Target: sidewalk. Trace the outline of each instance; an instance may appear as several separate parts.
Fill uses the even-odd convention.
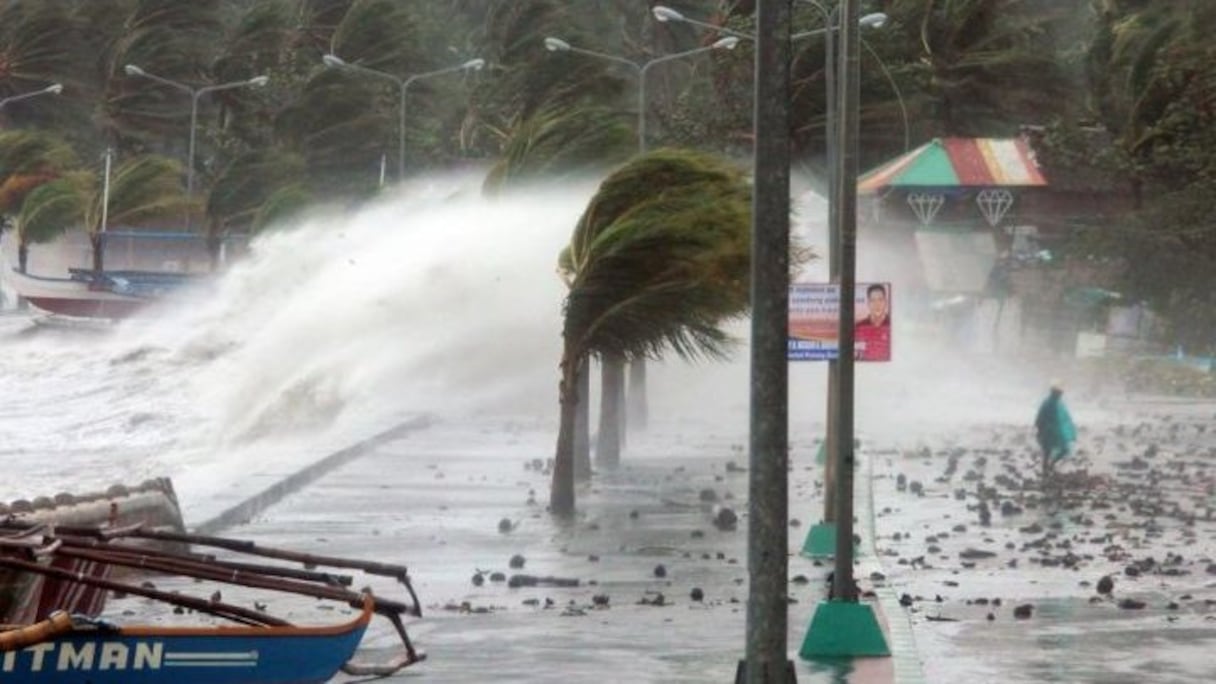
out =
[[[265,543],[408,564],[427,615],[408,629],[429,659],[401,676],[424,676],[428,682],[730,682],[744,650],[746,583],[746,473],[727,469],[728,462],[746,468],[745,435],[684,425],[635,438],[619,472],[601,474],[578,494],[580,515],[573,525],[561,525],[544,512],[550,475],[531,466],[552,457],[555,426],[501,419],[459,424],[442,422],[383,443],[227,534]],[[808,441],[795,444],[791,483],[790,569],[789,651],[801,682],[918,682],[919,668],[904,613],[890,610],[895,595],[879,587],[878,610],[886,619],[895,656],[826,665],[802,662],[796,655],[817,604],[825,596],[828,566],[797,556],[808,526],[819,519],[823,502],[812,497],[817,470]],[[579,579],[577,588],[520,587],[489,580],[491,572]],[[270,609],[302,620],[322,618],[311,602],[275,597]],[[737,530],[718,530],[712,523],[715,506],[729,506],[741,516]],[[856,573],[865,589],[879,561],[869,553]],[[364,643],[373,651],[392,645],[390,634],[374,633]],[[508,567],[515,553],[525,558],[524,568]],[[512,522],[512,532],[499,533],[502,519]],[[481,587],[471,581],[478,571],[485,571]],[[868,479],[858,475],[859,495]],[[240,589],[224,590],[239,601]],[[183,591],[204,591],[185,583]]]

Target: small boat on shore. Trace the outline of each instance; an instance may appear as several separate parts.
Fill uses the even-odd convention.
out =
[[[0,523],[0,569],[99,592],[142,597],[200,618],[198,626],[119,625],[59,608],[39,620],[0,627],[0,681],[7,677],[31,684],[165,684],[305,684],[326,682],[339,671],[355,676],[385,676],[426,658],[414,648],[403,623],[403,616],[421,617],[421,608],[405,567],[371,561],[300,553],[235,539],[150,529],[143,526],[52,526],[9,519]],[[359,611],[352,620],[328,625],[298,625],[265,612],[265,603],[254,602],[252,608],[222,601],[218,590],[206,598],[181,591],[161,591],[149,583],[114,579],[121,572],[136,572],[146,576],[191,578],[203,592],[216,584],[241,586],[276,594],[291,594],[344,604]],[[404,652],[384,662],[366,665],[351,660],[373,616],[386,618],[401,641]],[[351,591],[354,577],[321,568],[356,570],[363,574],[390,578],[407,592],[408,601],[396,601],[373,594],[371,590]],[[62,561],[90,564],[101,571],[78,572],[62,567]],[[209,624],[217,619],[235,624]]]
[[[330,626],[308,627],[266,625],[195,628],[148,626],[123,627],[59,612],[34,625],[0,632],[0,677],[33,684],[164,684],[322,684],[330,680],[353,656],[372,617],[376,599],[365,594],[362,609],[354,620]]]
[[[14,260],[12,256],[16,248],[7,236],[0,240],[6,254],[3,278],[8,288],[29,305],[50,314],[86,319],[123,319],[139,314],[166,297],[214,278],[214,265],[207,236],[201,233],[142,230],[110,230],[99,235],[104,269],[95,269],[89,237],[80,231],[69,231],[52,243],[29,246],[27,261]],[[248,237],[236,235],[220,239],[218,259],[224,264],[247,249]]]
[[[63,525],[90,526],[99,529],[119,529],[137,524],[155,530],[183,532],[184,526],[178,502],[171,481],[159,477],[134,486],[116,484],[104,491],[82,494],[61,493],[52,498],[45,496],[0,503],[0,516],[8,516],[0,525],[0,542],[7,541],[10,548],[25,545],[34,550],[43,546],[38,535]],[[0,623],[28,624],[45,619],[57,609],[90,616],[99,614],[104,609],[106,592],[85,584],[0,567]],[[111,567],[85,559],[53,555],[45,560],[47,565],[68,574],[102,578],[110,577]],[[166,549],[184,549],[184,544],[163,544]],[[156,546],[155,541],[141,545]]]

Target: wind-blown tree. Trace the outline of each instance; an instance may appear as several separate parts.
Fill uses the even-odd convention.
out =
[[[223,0],[194,0],[187,2],[172,0],[134,0],[119,34],[107,48],[98,66],[104,89],[100,106],[100,123],[121,152],[149,149],[164,153],[181,151],[184,159],[189,133],[191,105],[189,93],[146,78],[125,75],[125,65],[136,65],[148,72],[179,83],[195,86],[211,83],[209,67],[216,57],[224,36],[220,10]]]
[[[33,239],[25,227],[26,222],[20,214],[27,197],[44,185],[61,176],[65,171],[76,167],[79,163],[75,153],[63,140],[45,132],[25,130],[0,132],[0,211],[12,219],[18,243],[18,269],[24,272],[27,264],[29,243],[42,241]]]
[[[74,138],[76,130],[87,129],[87,103],[78,97],[88,89],[86,49],[82,46],[80,25],[73,15],[71,4],[62,2],[6,2],[0,12],[0,98],[6,98],[42,89],[55,81],[65,87],[58,97],[39,96],[9,103],[3,110],[3,119],[6,125],[35,125],[60,128]]]
[[[502,151],[487,176],[484,187],[487,192],[499,192],[514,184],[542,179],[549,181],[618,164],[632,154],[636,145],[635,134],[627,123],[602,107],[588,105],[541,110],[522,120],[512,120],[506,129],[496,131],[503,139]]]
[[[73,227],[83,227],[91,241],[93,270],[104,271],[103,222],[104,180],[99,173],[89,170],[67,172],[61,177],[43,185],[25,197],[19,215],[28,219],[31,236],[41,241],[49,240]],[[136,227],[147,222],[179,217],[194,207],[181,185],[181,165],[174,160],[153,155],[145,155],[120,164],[113,171],[110,182],[105,224]]]
[[[1216,266],[1216,201],[1212,200],[1216,167],[1216,52],[1209,35],[1216,24],[1216,6],[1211,3],[1105,2],[1088,56],[1092,91],[1093,116],[1109,133],[1114,145],[1096,155],[1074,141],[1077,136],[1062,125],[1053,132],[1052,145],[1045,155],[1071,169],[1098,163],[1106,173],[1129,180],[1134,211],[1121,214],[1113,225],[1094,226],[1082,232],[1079,246],[1117,261],[1122,267],[1118,286],[1130,300],[1146,302],[1165,319],[1169,343],[1210,354],[1214,348],[1210,333],[1216,320],[1210,273]]]
[[[258,227],[263,208],[270,199],[286,187],[305,188],[306,174],[305,158],[301,155],[279,147],[263,147],[252,151],[236,159],[223,170],[209,192],[206,206],[207,224],[206,231],[213,271],[218,265],[219,247],[225,237],[234,232],[252,233]]]
[[[491,64],[492,76],[482,81],[473,96],[477,122],[470,144],[473,148],[488,148],[499,158],[487,181],[486,190],[497,191],[518,182],[606,168],[626,159],[636,148],[636,137],[632,132],[634,111],[620,107],[623,97],[634,92],[628,73],[606,60],[586,57],[570,52],[550,53],[543,44],[546,37],[558,37],[575,45],[619,54],[619,47],[605,47],[592,21],[610,21],[595,4],[574,5],[553,0],[526,0],[498,3],[487,13],[482,32],[486,55]]]
[[[574,444],[579,370],[588,354],[610,359],[655,357],[667,347],[683,358],[723,358],[731,343],[720,324],[746,311],[750,249],[750,186],[740,170],[723,160],[700,152],[664,149],[639,157],[607,178],[589,204],[574,231],[567,255],[562,258],[571,286],[564,305],[563,346],[559,395],[561,415],[550,504],[553,513],[568,516],[574,509]],[[614,432],[619,448],[619,421],[612,413],[620,406],[620,385],[605,392],[603,405],[608,414],[599,429]],[[597,457],[610,467],[618,457],[610,434],[598,442]]]

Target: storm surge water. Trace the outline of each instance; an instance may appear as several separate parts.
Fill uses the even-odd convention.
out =
[[[0,500],[96,488],[158,476],[172,476],[189,519],[212,514],[238,494],[235,482],[254,489],[417,415],[493,420],[523,418],[556,423],[563,285],[555,272],[557,256],[598,184],[595,180],[523,189],[500,197],[483,197],[478,173],[433,176],[398,187],[359,210],[327,210],[257,237],[250,252],[207,287],[171,297],[144,316],[115,326],[78,326],[27,315],[0,316],[0,334],[6,354],[0,355],[0,452],[11,473],[0,486]],[[966,358],[927,335],[897,307],[910,258],[862,243],[859,278],[895,283],[895,362],[857,365],[857,424],[859,433],[893,438],[910,430],[1002,416],[1022,418],[1039,390],[1013,386],[1008,366]],[[722,363],[665,361],[651,365],[650,404],[654,424],[692,421],[735,434],[746,434],[748,422],[748,321],[731,324],[739,341],[733,358]],[[822,431],[826,388],[824,363],[791,365],[791,430]],[[796,223],[805,243],[822,255],[824,203],[809,195],[799,205]],[[820,260],[809,265],[803,280],[826,281],[826,265]],[[1021,402],[1011,410],[1000,402],[1001,390]]]
[[[596,186],[593,182],[527,190],[495,198],[481,196],[479,175],[459,174],[406,184],[360,210],[323,212],[257,238],[249,255],[204,289],[180,293],[142,317],[111,327],[81,326],[16,315],[5,317],[0,331],[6,352],[0,359],[0,400],[5,417],[0,444],[10,475],[0,487],[0,499],[75,491],[162,475],[172,477],[190,517],[190,503],[205,501],[234,482],[316,460],[315,453],[343,448],[417,414],[486,414],[555,411],[563,286],[556,273],[556,258]]]

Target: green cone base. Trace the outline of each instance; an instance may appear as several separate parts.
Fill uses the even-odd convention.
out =
[[[836,526],[834,522],[820,522],[810,527],[801,550],[801,556],[812,558],[833,558],[836,551]]]
[[[868,604],[846,601],[824,601],[818,605],[798,655],[806,660],[854,657],[875,657],[890,656],[890,650],[872,607]]]

